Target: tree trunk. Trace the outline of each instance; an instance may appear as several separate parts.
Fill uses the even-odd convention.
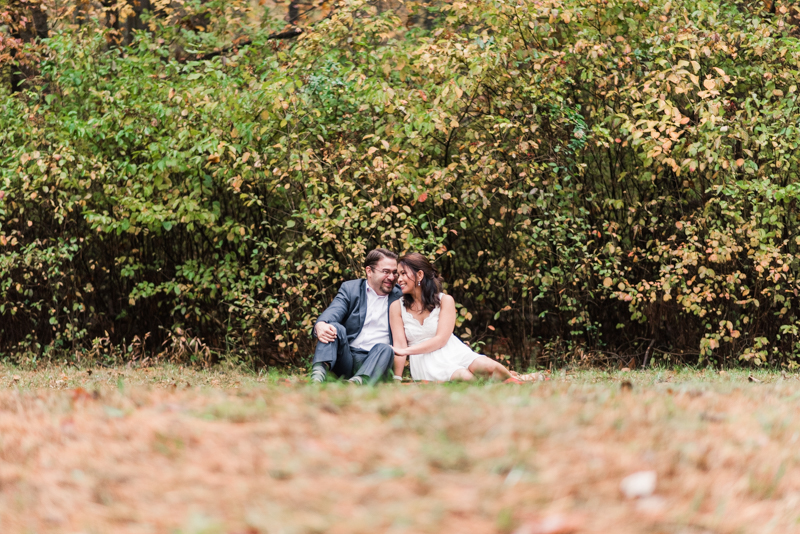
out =
[[[123,31],[123,41],[125,45],[131,44],[133,39],[133,32],[136,30],[144,30],[145,26],[141,18],[142,13],[146,10],[152,9],[150,0],[132,0],[132,5],[134,10],[134,14],[127,17]]]
[[[14,0],[8,4],[12,19],[11,32],[12,37],[26,43],[39,39],[46,39],[49,35],[48,18],[46,13],[43,9],[40,1],[32,1],[24,4],[18,0]],[[11,50],[11,56],[18,61],[13,62],[11,66],[10,86],[12,92],[20,92],[26,80],[32,77],[36,74],[35,66],[21,57],[17,49]]]

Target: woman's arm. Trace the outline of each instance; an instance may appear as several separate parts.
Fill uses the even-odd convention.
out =
[[[400,349],[395,348],[395,352],[396,356],[403,356],[415,354],[426,354],[443,348],[447,343],[453,333],[455,324],[456,316],[455,303],[453,298],[447,294],[441,297],[439,319],[436,335],[433,337],[410,348]]]
[[[394,375],[402,377],[407,357],[405,354],[401,356],[396,354],[397,349],[408,349],[407,340],[405,334],[400,305],[400,301],[398,300],[392,303],[390,310],[390,325],[393,341],[393,347],[395,351],[394,364]]]

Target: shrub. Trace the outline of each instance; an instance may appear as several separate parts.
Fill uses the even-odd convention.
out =
[[[0,138],[5,197],[0,215],[3,236],[0,343],[7,351],[67,349],[77,355],[103,334],[122,344],[151,331],[154,348],[165,338],[158,328],[186,330],[220,352],[251,361],[293,361],[312,350],[309,329],[342,280],[360,275],[359,260],[374,245],[423,252],[434,258],[460,306],[459,332],[493,355],[512,354],[518,367],[533,364],[537,340],[641,357],[649,345],[657,355],[678,360],[793,364],[798,351],[798,317],[792,305],[798,289],[796,72],[799,47],[790,13],[763,16],[756,9],[698,1],[548,1],[454,3],[442,6],[432,30],[408,29],[393,11],[381,13],[364,1],[349,2],[291,43],[269,41],[266,31],[252,30],[251,45],[204,61],[174,61],[162,26],[138,35],[130,47],[107,48],[102,32],[66,32],[50,38],[38,87],[3,99]]]

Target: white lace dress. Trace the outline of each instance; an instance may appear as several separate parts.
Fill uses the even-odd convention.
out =
[[[474,352],[453,334],[444,347],[430,353],[409,356],[411,376],[415,380],[442,381],[449,381],[454,372],[459,369],[467,369],[472,362],[481,355]],[[438,326],[440,307],[436,307],[425,320],[421,323],[406,310],[402,297],[400,301],[405,334],[410,348],[435,336]]]

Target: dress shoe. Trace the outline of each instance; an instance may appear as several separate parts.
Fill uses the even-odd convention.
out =
[[[319,362],[312,365],[310,377],[311,382],[318,383],[325,382],[328,370],[328,366],[323,362]]]

